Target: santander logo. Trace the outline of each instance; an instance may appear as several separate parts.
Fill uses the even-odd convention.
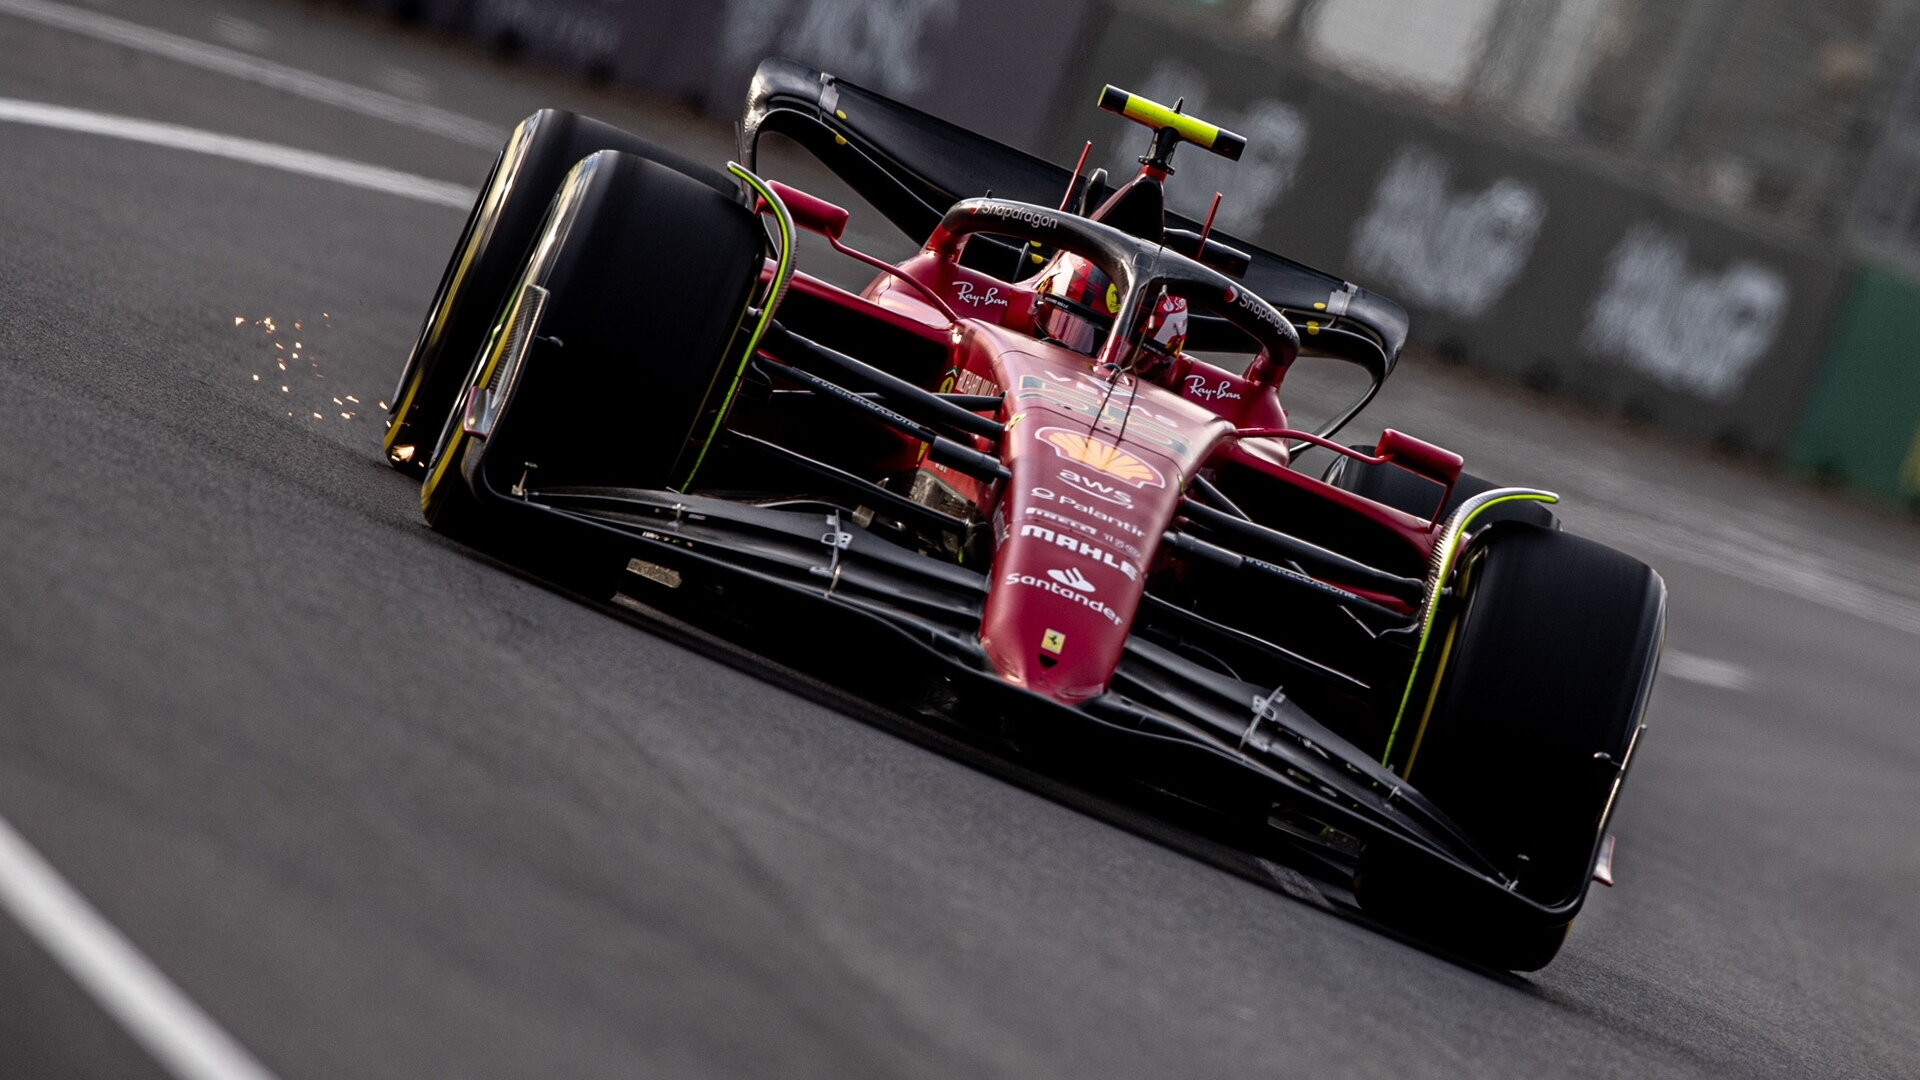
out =
[[[1094,592],[1096,588],[1094,584],[1083,575],[1077,568],[1070,567],[1064,570],[1052,569],[1047,571],[1047,575],[1057,583],[1088,593]]]

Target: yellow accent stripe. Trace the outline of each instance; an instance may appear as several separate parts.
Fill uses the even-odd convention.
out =
[[[1210,150],[1222,130],[1217,126],[1188,115],[1174,112],[1171,108],[1130,93],[1119,113],[1129,119],[1157,128],[1172,128],[1181,138]]]
[[[1447,671],[1452,649],[1462,620],[1457,616],[1450,624],[1440,657],[1435,669],[1435,673],[1421,718],[1406,765],[1401,774],[1405,778],[1410,779],[1413,767],[1423,743],[1424,737],[1436,703],[1443,675]]]
[[[1899,495],[1920,495],[1920,426],[1916,426],[1913,441],[1901,468],[1899,476]]]
[[[745,372],[784,294],[791,275],[794,244],[794,228],[790,213],[781,198],[755,174],[736,163],[728,162],[729,171],[758,194],[773,209],[781,244],[774,275],[759,320],[742,351],[740,361],[708,435],[702,442],[698,456],[679,489],[683,492],[689,490],[724,422],[744,377]]]
[[[1462,538],[1475,519],[1492,507],[1514,501],[1539,501],[1551,504],[1558,502],[1558,496],[1547,492],[1530,491],[1501,496],[1478,506],[1442,539],[1437,572],[1422,614],[1421,627],[1412,668],[1382,755],[1382,765],[1389,764],[1392,749],[1420,674],[1421,664],[1428,646],[1437,612],[1439,596],[1452,572]]]
[[[421,344],[434,340],[443,332],[451,310],[451,302],[470,272],[478,254],[490,234],[489,218],[496,217],[511,187],[511,179],[533,136],[535,126],[524,121],[515,129],[502,153],[499,168],[488,191],[481,194],[485,201],[474,217],[474,230],[454,269],[439,308],[433,312],[430,325],[422,335]],[[391,413],[393,420],[383,436],[383,450],[390,453],[403,431],[413,428],[409,415],[425,374],[424,364],[401,394]]]

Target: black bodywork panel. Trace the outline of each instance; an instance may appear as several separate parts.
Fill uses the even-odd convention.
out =
[[[984,195],[1049,206],[1059,205],[1074,177],[1069,170],[797,62],[775,58],[761,63],[751,83],[740,135],[742,162],[753,169],[759,137],[768,131],[783,134],[806,147],[913,240],[924,242],[948,208],[962,199]],[[1350,339],[1338,334],[1316,334],[1318,349],[1367,367],[1383,380],[1408,339],[1409,316],[1395,301],[1216,230],[1214,238],[1250,256],[1242,283],[1277,308],[1301,318],[1332,319],[1331,329],[1356,331]],[[1200,222],[1168,212],[1168,228],[1199,231]],[[1091,192],[1094,202],[1111,192]]]

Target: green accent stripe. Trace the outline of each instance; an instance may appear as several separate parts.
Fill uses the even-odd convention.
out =
[[[791,277],[794,246],[794,228],[790,212],[776,193],[756,175],[737,163],[728,162],[729,171],[758,194],[773,209],[781,245],[769,291],[758,322],[751,333],[711,429],[702,443],[694,464],[678,489],[684,493],[689,490],[725,420],[750,362],[772,319]]]
[[[1437,612],[1439,597],[1454,567],[1464,535],[1475,519],[1491,507],[1514,501],[1539,501],[1551,504],[1559,502],[1558,495],[1539,491],[1516,491],[1490,500],[1475,508],[1456,524],[1451,525],[1439,548],[1435,575],[1423,608],[1421,626],[1413,664],[1382,755],[1382,764],[1386,766],[1419,677],[1421,664],[1429,643]]]

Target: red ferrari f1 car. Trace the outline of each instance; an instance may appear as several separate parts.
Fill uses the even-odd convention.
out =
[[[392,464],[419,477],[431,524],[587,598],[667,616],[818,679],[957,746],[1258,864],[1307,870],[1375,920],[1492,967],[1532,971],[1552,960],[1593,879],[1609,873],[1608,819],[1636,747],[1661,645],[1666,589],[1645,564],[1559,529],[1547,491],[1498,486],[1464,472],[1460,456],[1392,429],[1362,447],[1332,441],[1394,368],[1409,322],[1393,301],[1167,211],[1163,194],[1182,143],[1237,159],[1244,140],[1197,118],[1108,86],[1099,104],[1152,129],[1137,175],[1115,185],[1102,170],[1063,169],[792,61],[767,60],[754,75],[737,162],[716,172],[607,125],[555,110],[536,113],[512,132],[461,235],[396,393],[385,448]],[[896,266],[846,245],[847,210],[755,172],[759,140],[772,131],[808,149],[919,247]],[[1291,428],[1282,393],[1302,348],[1365,374],[1368,390],[1317,431]],[[857,294],[795,269],[797,230],[808,230],[875,273]],[[1310,446],[1337,455],[1321,477],[1293,467]]]

